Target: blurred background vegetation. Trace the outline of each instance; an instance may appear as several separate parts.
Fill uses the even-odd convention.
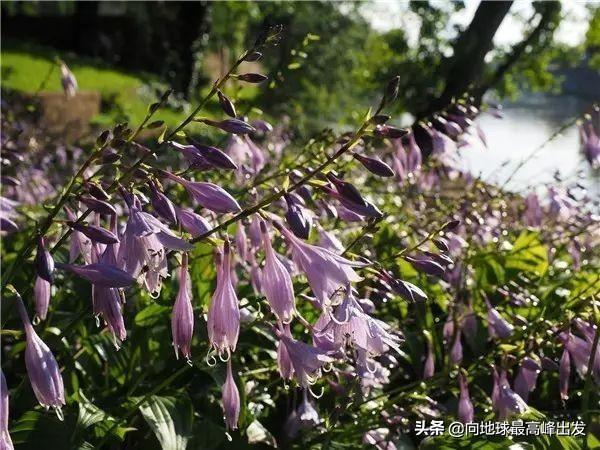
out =
[[[269,116],[289,115],[295,128],[310,131],[348,122],[359,108],[371,103],[380,85],[397,73],[403,78],[397,112],[406,112],[418,118],[438,109],[468,89],[480,96],[493,91],[495,98],[513,97],[524,91],[558,91],[566,78],[573,85],[593,86],[593,83],[577,83],[577,77],[595,76],[600,65],[600,7],[596,4],[548,2],[413,2],[155,2],[58,2],[2,2],[2,68],[3,88],[29,92],[60,89],[58,70],[50,73],[54,57],[61,56],[73,70],[83,90],[98,90],[102,96],[102,113],[96,121],[139,120],[157,92],[170,85],[178,92],[163,119],[173,124],[189,106],[243,50],[264,25],[280,23],[287,28],[283,43],[258,63],[256,69],[270,75],[269,85],[238,91],[238,104],[257,105]]]

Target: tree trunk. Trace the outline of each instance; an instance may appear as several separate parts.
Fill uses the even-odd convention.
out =
[[[443,93],[431,101],[426,109],[417,115],[418,118],[428,117],[435,112],[439,111],[450,105],[453,100],[468,92],[472,86],[480,80],[485,64],[485,56],[491,49],[493,45],[493,39],[499,27],[512,5],[513,1],[481,1],[469,26],[458,38],[454,46],[453,56],[444,63],[447,68],[442,67],[445,75],[445,85]]]

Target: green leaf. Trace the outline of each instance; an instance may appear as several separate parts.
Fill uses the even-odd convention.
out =
[[[167,320],[170,312],[170,307],[164,306],[157,304],[151,304],[145,308],[140,311],[135,317],[135,325],[142,327],[151,327],[160,322]]]
[[[548,253],[546,247],[540,242],[538,232],[528,230],[524,230],[519,236],[515,242],[512,249],[507,253],[505,267],[507,268],[536,273],[541,276],[548,268]]]
[[[163,450],[185,450],[190,437],[193,423],[193,409],[189,399],[181,397],[177,398],[169,397],[152,396],[139,407],[144,418],[156,436]]]

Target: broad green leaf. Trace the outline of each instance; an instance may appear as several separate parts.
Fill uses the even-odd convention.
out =
[[[530,230],[524,230],[515,241],[512,249],[507,253],[505,267],[507,268],[536,273],[541,276],[548,268],[548,253],[546,247],[540,242],[538,233]]]
[[[139,407],[144,418],[156,436],[161,446],[162,450],[185,450],[189,439],[191,435],[193,420],[193,409],[189,398],[181,398],[152,396]]]
[[[135,325],[142,327],[152,327],[157,323],[163,321],[168,320],[170,312],[170,308],[162,305],[156,304],[151,304],[145,308],[140,311],[135,317]]]

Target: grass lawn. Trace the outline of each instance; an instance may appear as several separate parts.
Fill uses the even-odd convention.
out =
[[[93,120],[96,124],[109,125],[119,121],[128,121],[132,124],[138,124],[145,115],[149,104],[156,101],[158,91],[165,91],[166,85],[160,84],[154,76],[129,73],[98,66],[88,61],[74,57],[63,57],[76,77],[80,90],[92,90],[100,92],[104,103],[110,106]],[[19,46],[3,46],[0,59],[2,78],[2,87],[27,93],[35,93],[42,87],[42,91],[55,92],[61,91],[60,71],[54,60],[58,54],[50,50],[42,50]],[[156,116],[170,125],[177,125],[186,114],[164,108]]]

